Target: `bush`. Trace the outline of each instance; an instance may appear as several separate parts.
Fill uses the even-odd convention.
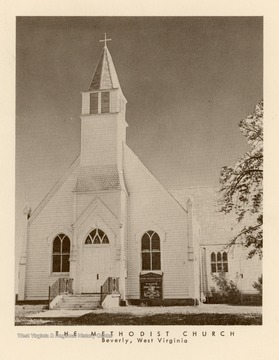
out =
[[[256,282],[254,282],[252,286],[256,289],[261,296],[262,296],[263,284],[263,275],[261,275]]]
[[[214,288],[211,289],[212,293],[212,297],[213,302],[221,303],[234,304],[240,304],[242,295],[241,291],[237,288],[237,283],[231,280],[228,280],[225,272],[221,272],[217,274],[219,275],[212,275],[213,280],[216,284],[218,288],[218,291]]]

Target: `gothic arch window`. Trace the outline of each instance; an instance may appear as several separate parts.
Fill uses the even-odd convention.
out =
[[[227,252],[217,252],[217,254],[214,252],[212,252],[211,255],[211,272],[214,273],[223,271],[224,272],[228,272],[228,257]]]
[[[160,239],[159,235],[155,232],[150,230],[145,233],[142,237],[141,242],[141,250],[142,266],[142,270],[144,271],[161,270],[161,258]]]
[[[61,272],[69,272],[70,264],[69,260],[70,256],[70,241],[69,237],[64,234],[60,234],[55,237],[53,241],[52,252],[52,272],[58,273]]]
[[[101,229],[97,228],[96,228],[90,232],[87,236],[85,241],[85,245],[96,244],[109,244],[109,240],[107,236]]]

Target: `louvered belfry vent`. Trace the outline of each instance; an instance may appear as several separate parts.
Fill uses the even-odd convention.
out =
[[[101,113],[109,113],[110,111],[110,92],[102,92],[101,95]]]
[[[90,114],[97,114],[98,112],[98,93],[90,93]]]

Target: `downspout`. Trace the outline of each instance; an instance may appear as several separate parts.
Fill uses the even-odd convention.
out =
[[[119,173],[119,177],[121,186],[120,197],[120,226],[120,271],[119,288],[121,296],[121,300],[125,302],[126,300],[126,279],[127,275],[126,264],[127,259],[126,258],[125,248],[127,229],[127,202],[128,194],[124,178],[124,173],[123,168]]]
[[[188,251],[188,259],[189,273],[190,277],[192,280],[189,285],[189,297],[194,300],[195,303],[198,297],[199,288],[197,292],[196,290],[198,285],[199,284],[195,284],[195,261],[194,254],[193,233],[193,204],[190,198],[189,198],[186,203],[187,208],[188,212],[187,217],[187,225]]]
[[[26,221],[25,228],[22,245],[20,260],[19,265],[19,269],[18,290],[18,300],[20,301],[24,301],[26,296],[25,291],[26,283],[25,285],[26,276],[26,272],[27,252],[28,232],[29,228],[29,224],[28,222],[31,215],[31,208],[28,206],[26,206],[23,211],[23,213],[26,217]]]
[[[206,251],[206,247],[203,247],[202,250],[202,262],[203,284],[203,292],[205,297],[209,296],[208,295],[208,281],[207,268],[206,255],[207,257]]]

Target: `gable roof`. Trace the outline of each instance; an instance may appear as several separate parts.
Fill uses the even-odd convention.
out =
[[[75,160],[69,167],[67,171],[64,174],[56,183],[47,194],[35,209],[31,214],[31,215],[28,222],[31,224],[35,218],[39,215],[42,210],[46,205],[52,198],[54,195],[61,187],[65,181],[73,172],[80,164],[80,156],[78,156]]]
[[[118,78],[113,62],[112,58],[109,51],[107,47],[105,46],[102,52],[95,70],[89,89],[89,91],[96,90],[100,90],[120,88],[120,84]]]
[[[163,185],[158,179],[150,170],[139,158],[129,146],[125,143],[123,143],[123,147],[124,155],[125,157],[125,153],[127,153],[131,154],[134,159],[137,163],[141,165],[141,166],[149,175],[152,179],[156,181],[156,182],[162,190],[166,193],[168,197],[172,198],[172,199],[177,206],[186,213],[188,213],[188,209],[187,205],[182,204],[170,191],[163,186]],[[127,188],[128,194],[129,192],[129,188]],[[124,174],[124,180],[125,178],[125,172]]]
[[[101,213],[106,214],[106,218],[109,218],[114,224],[118,226],[119,224],[119,220],[111,210],[106,206],[104,202],[102,202],[100,198],[96,197],[89,203],[87,207],[80,215],[75,221],[72,225],[75,229],[77,227],[88,218],[93,211],[96,211],[101,214]]]

